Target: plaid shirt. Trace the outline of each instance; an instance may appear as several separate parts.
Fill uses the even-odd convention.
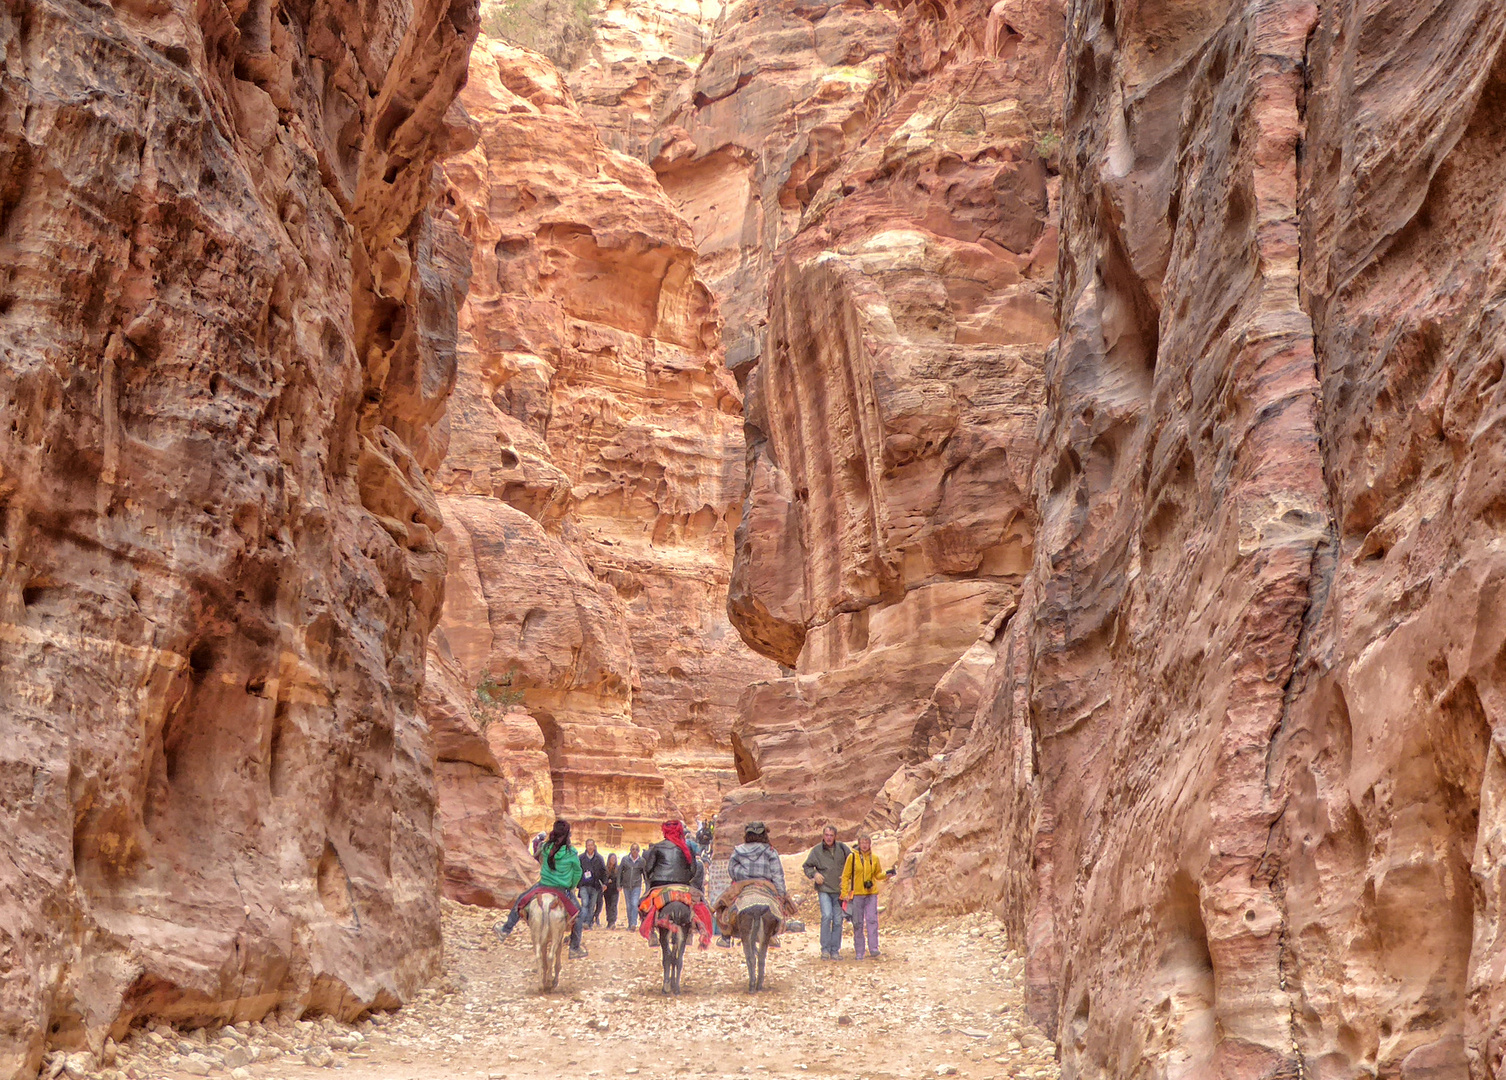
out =
[[[728,863],[727,873],[731,880],[765,879],[774,883],[782,894],[786,891],[782,865],[778,854],[773,847],[767,844],[752,844],[744,843],[734,848]]]

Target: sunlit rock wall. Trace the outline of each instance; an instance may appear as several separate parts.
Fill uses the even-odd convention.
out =
[[[723,6],[719,0],[606,0],[591,13],[592,43],[581,59],[564,74],[583,117],[594,125],[603,141],[611,148],[647,162],[666,114],[678,104],[680,88],[692,80],[713,37]]]
[[[879,81],[895,37],[896,17],[890,9],[869,3],[736,0],[723,10],[693,79],[681,84],[668,101],[648,156],[665,189],[693,229],[698,271],[721,303],[726,364],[742,379],[763,348],[775,250],[797,231],[803,209],[865,131],[870,119],[866,98]]]
[[[498,41],[477,48],[463,101],[482,133],[475,149],[447,164],[448,195],[472,250],[472,291],[461,315],[460,378],[448,420],[450,451],[438,475],[451,563],[441,640],[458,668],[458,695],[492,744],[496,723],[483,698],[514,708],[509,724],[536,723],[538,746],[518,749],[547,755],[551,801],[585,835],[606,839],[610,824],[621,824],[627,839],[658,838],[657,823],[669,812],[709,816],[735,780],[730,731],[738,695],[748,683],[772,670],[732,632],[723,607],[744,470],[739,395],[717,352],[717,304],[695,273],[689,230],[644,164],[605,147],[547,60]],[[462,870],[447,841],[447,879],[456,894],[478,895],[471,880],[492,879],[494,893],[509,880],[507,861],[478,857]],[[497,764],[483,782],[512,808],[519,793],[506,794],[509,754],[493,749]]]
[[[970,663],[947,675],[1014,604],[1032,557],[1036,518],[1027,493],[1043,390],[1044,348],[1055,334],[1052,281],[1056,258],[1053,80],[1062,41],[1060,8],[1045,1],[943,11],[928,5],[902,8],[897,43],[868,101],[879,117],[809,200],[798,234],[781,251],[769,290],[769,328],[761,357],[748,376],[749,481],[728,607],[746,641],[793,670],[747,690],[736,729],[743,785],[723,808],[728,822],[760,817],[790,840],[812,840],[827,819],[842,825],[897,826],[902,807],[929,784],[935,762],[965,734],[956,700]]]
[[[0,1077],[32,1076],[47,1046],[94,1047],[142,1014],[192,1022],[257,1017],[275,1008],[352,1014],[401,1001],[438,968],[440,948],[432,766],[416,704],[444,572],[438,509],[424,475],[444,453],[435,429],[454,377],[454,324],[466,266],[451,227],[430,215],[433,162],[466,134],[448,118],[477,24],[474,2],[160,2],[91,6],[32,0],[0,12],[0,188],[6,252],[0,282],[0,645]]]

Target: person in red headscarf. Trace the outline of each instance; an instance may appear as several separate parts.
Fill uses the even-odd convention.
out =
[[[661,828],[664,839],[649,847],[645,855],[642,872],[647,887],[672,884],[699,887],[703,870],[686,841],[683,823],[677,820],[663,822]]]
[[[697,900],[693,908],[696,921],[703,924],[703,949],[709,940],[711,919],[709,910],[699,898],[704,878],[704,867],[693,853],[686,839],[683,823],[677,820],[663,822],[661,827],[664,839],[650,847],[645,856],[642,870],[645,883],[644,905],[654,906],[654,893],[663,886],[694,890]],[[645,938],[652,940],[652,918],[646,918],[643,925]]]

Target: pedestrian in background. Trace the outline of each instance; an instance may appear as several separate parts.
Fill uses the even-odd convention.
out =
[[[586,929],[594,929],[600,908],[606,872],[606,862],[598,852],[594,839],[585,840],[584,851],[580,858],[581,872],[579,891],[581,897],[582,917]]]
[[[629,930],[636,930],[639,917],[638,909],[642,894],[643,882],[643,858],[640,852],[640,844],[633,843],[627,856],[620,860],[618,868],[618,883],[625,903]]]
[[[820,944],[822,959],[838,960],[843,936],[843,913],[841,897],[843,875],[851,850],[846,844],[838,841],[836,828],[829,825],[824,828],[821,843],[812,848],[802,867],[803,872],[815,885],[820,905],[821,917]]]
[[[619,891],[618,877],[619,873],[619,860],[615,853],[607,856],[603,892],[606,928],[610,930],[615,929],[617,918]]]
[[[879,954],[878,915],[878,889],[881,882],[895,871],[883,871],[877,856],[873,854],[871,836],[860,835],[858,850],[851,853],[846,860],[841,879],[841,896],[848,904],[853,926],[855,957],[860,960],[865,958],[865,944],[868,958],[877,958]]]

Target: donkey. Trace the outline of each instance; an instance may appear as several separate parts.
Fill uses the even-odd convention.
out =
[[[686,948],[692,933],[693,914],[689,905],[679,901],[670,901],[658,911],[655,925],[659,938],[663,975],[662,993],[667,996],[671,994],[678,996],[681,992],[681,979]]]
[[[529,902],[526,912],[539,969],[540,992],[545,993],[557,988],[566,941],[569,933],[570,918],[563,904],[553,894],[541,893]]]
[[[752,994],[763,989],[766,956],[770,940],[781,924],[779,918],[768,905],[759,904],[736,912],[735,931],[742,943],[748,970],[748,993]]]

